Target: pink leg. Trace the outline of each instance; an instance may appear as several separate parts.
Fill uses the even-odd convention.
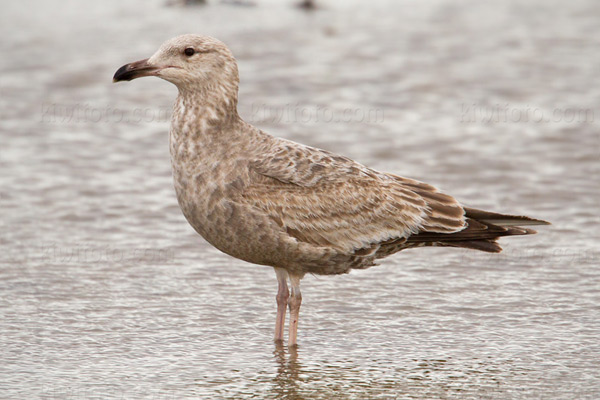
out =
[[[276,273],[278,282],[278,292],[276,297],[277,305],[277,314],[274,341],[283,341],[283,333],[285,324],[285,320],[286,310],[288,304],[289,292],[287,284],[287,280],[288,274],[286,270],[278,268],[274,268]]]
[[[295,275],[290,275],[291,291],[291,295],[289,299],[290,317],[289,335],[288,342],[288,347],[297,346],[297,332],[298,326],[299,312],[302,300],[300,289],[300,282],[301,276]]]

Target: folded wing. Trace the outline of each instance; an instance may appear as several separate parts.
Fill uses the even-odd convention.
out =
[[[371,256],[392,243],[396,245],[422,232],[429,232],[442,235],[462,231],[465,227],[464,210],[454,198],[441,193],[434,187],[417,181],[375,171],[344,157],[321,150],[282,140],[268,152],[269,158],[255,159],[251,164],[252,182],[243,193],[244,201],[266,213],[280,225],[292,238],[319,246],[326,246],[347,254]]]

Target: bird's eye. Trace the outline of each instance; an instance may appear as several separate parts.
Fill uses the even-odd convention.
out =
[[[195,52],[194,48],[189,47],[184,50],[184,54],[189,57],[193,56],[195,53]]]

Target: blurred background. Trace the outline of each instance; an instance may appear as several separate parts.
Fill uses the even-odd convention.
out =
[[[1,2],[0,20],[0,398],[17,399],[185,399],[190,398],[413,399],[597,399],[600,395],[599,197],[600,147],[600,3],[594,0],[549,1],[399,0],[347,1],[317,0],[315,9],[300,8],[293,0],[209,1],[200,6],[162,0],[79,1],[34,0]],[[536,217],[553,222],[537,235],[502,241],[505,251],[498,256],[451,249],[409,250],[383,261],[381,266],[337,277],[305,277],[297,352],[273,345],[276,281],[272,269],[251,265],[219,253],[193,232],[181,214],[172,188],[167,133],[176,87],[155,78],[113,85],[112,76],[120,65],[151,56],[162,42],[181,33],[214,35],[230,47],[238,60],[241,78],[239,110],[243,118],[269,133],[349,156],[369,166],[432,183],[469,206]]]

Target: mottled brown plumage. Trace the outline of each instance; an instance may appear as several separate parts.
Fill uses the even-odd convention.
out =
[[[343,156],[271,136],[243,121],[237,114],[238,70],[234,57],[224,44],[213,38],[194,35],[184,35],[166,42],[151,58],[123,66],[115,73],[114,81],[153,75],[174,83],[180,89],[174,108],[170,137],[170,148],[176,193],[182,211],[192,227],[210,243],[227,254],[246,261],[275,267],[279,283],[276,340],[282,340],[286,304],[291,310],[289,345],[295,344],[298,314],[301,300],[299,282],[304,274],[339,274],[374,265],[377,260],[407,248],[425,246],[452,246],[498,253],[502,248],[495,242],[499,237],[535,233],[518,226],[547,224],[528,217],[502,215],[463,207],[453,198],[424,183],[371,169]],[[292,285],[291,298],[287,286],[288,277]]]

